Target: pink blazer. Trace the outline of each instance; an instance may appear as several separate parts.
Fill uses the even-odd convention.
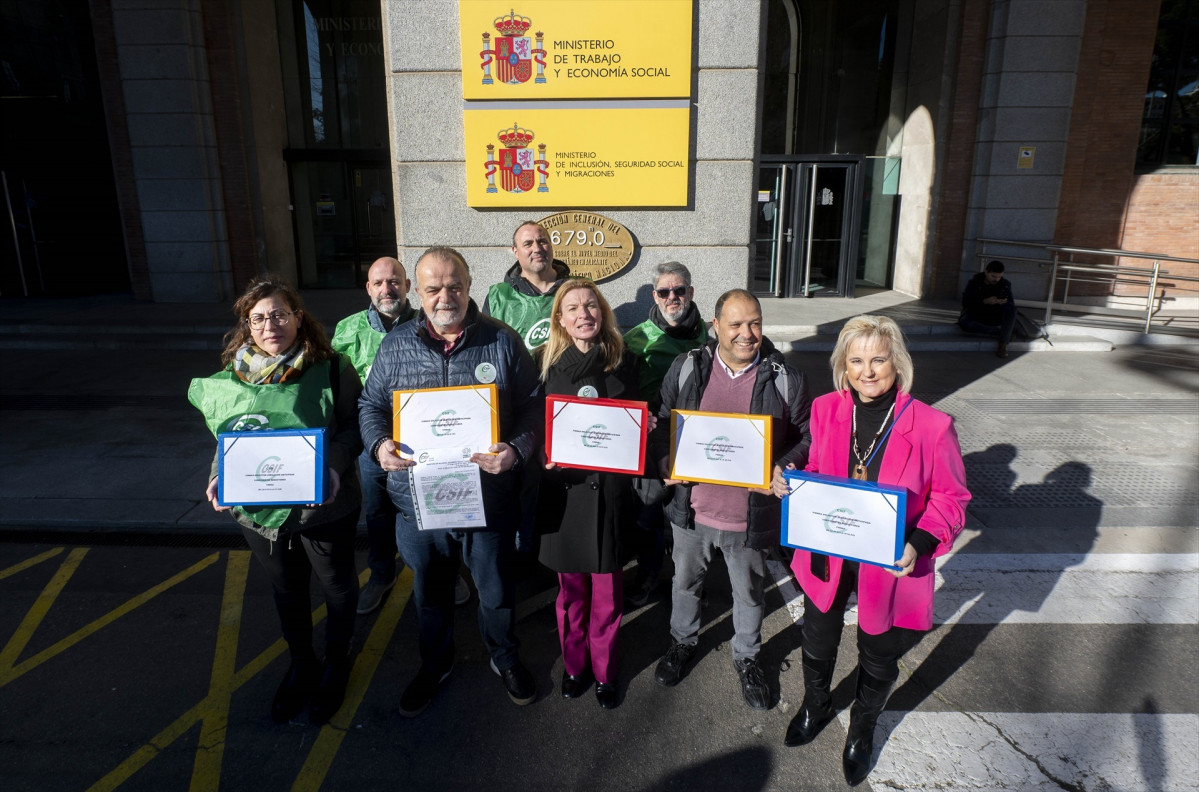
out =
[[[879,483],[902,486],[907,490],[906,526],[922,529],[940,540],[933,557],[949,552],[965,521],[965,508],[971,496],[966,488],[964,464],[951,417],[901,392],[896,400],[896,414],[910,403],[897,420],[882,456]],[[932,626],[935,565],[931,557],[919,557],[911,574],[898,579],[885,569],[869,564],[861,564],[857,589],[860,627],[869,634],[879,634],[894,626],[927,631]],[[806,471],[843,477],[847,476],[854,400],[848,391],[838,391],[819,397],[812,404],[810,425],[813,438]],[[811,573],[811,552],[796,551],[791,565],[804,592],[821,611],[827,611],[835,595],[843,563],[841,558],[828,557],[828,581],[819,579]]]

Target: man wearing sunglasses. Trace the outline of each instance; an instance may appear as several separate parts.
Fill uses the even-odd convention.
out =
[[[659,263],[654,270],[653,303],[646,321],[629,330],[624,337],[626,346],[641,359],[639,384],[642,397],[651,403],[651,411],[656,409],[662,380],[676,357],[708,342],[707,326],[695,304],[690,270],[676,260]],[[665,537],[661,503],[650,503],[643,508],[637,524],[642,529],[636,549],[639,571],[636,583],[628,592],[627,601],[631,607],[644,607],[658,587],[665,551]],[[665,491],[654,494],[665,496]]]
[[[504,322],[517,331],[530,351],[549,339],[550,313],[557,288],[570,276],[568,265],[554,258],[551,236],[536,221],[525,221],[514,231],[511,251],[517,260],[507,272],[503,281],[490,287],[484,302],[483,313]]]
[[[656,266],[654,271],[653,294],[654,305],[650,309],[648,320],[629,330],[624,337],[626,346],[641,358],[640,385],[641,394],[648,402],[656,399],[664,376],[676,357],[708,342],[707,326],[694,302],[694,289],[691,283],[691,274],[687,267],[676,261],[667,261]]]

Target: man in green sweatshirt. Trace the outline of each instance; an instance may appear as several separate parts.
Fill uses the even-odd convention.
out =
[[[548,340],[552,303],[558,287],[570,277],[569,268],[564,262],[554,259],[550,235],[536,221],[524,221],[514,232],[511,251],[517,260],[507,272],[503,281],[492,286],[489,290],[482,309],[484,313],[502,321],[517,331],[530,351]]]

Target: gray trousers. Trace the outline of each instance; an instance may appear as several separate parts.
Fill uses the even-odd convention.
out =
[[[745,547],[746,533],[723,531],[696,523],[694,530],[672,525],[674,544],[672,556],[675,566],[672,589],[671,635],[676,642],[694,645],[698,639],[701,617],[701,600],[704,582],[714,549],[718,549],[724,557],[729,574],[733,601],[733,631],[732,650],[734,660],[756,657],[761,647],[761,628],[764,616],[764,594],[766,551]]]

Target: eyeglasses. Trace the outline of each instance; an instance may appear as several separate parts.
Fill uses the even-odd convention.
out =
[[[268,315],[252,314],[248,317],[248,323],[251,328],[256,330],[262,328],[268,320],[278,327],[283,327],[287,325],[294,313],[290,311],[274,311]]]
[[[656,295],[661,299],[666,299],[673,294],[676,297],[681,298],[685,297],[690,287],[686,286],[677,286],[679,287],[667,288],[660,288],[655,290]]]

